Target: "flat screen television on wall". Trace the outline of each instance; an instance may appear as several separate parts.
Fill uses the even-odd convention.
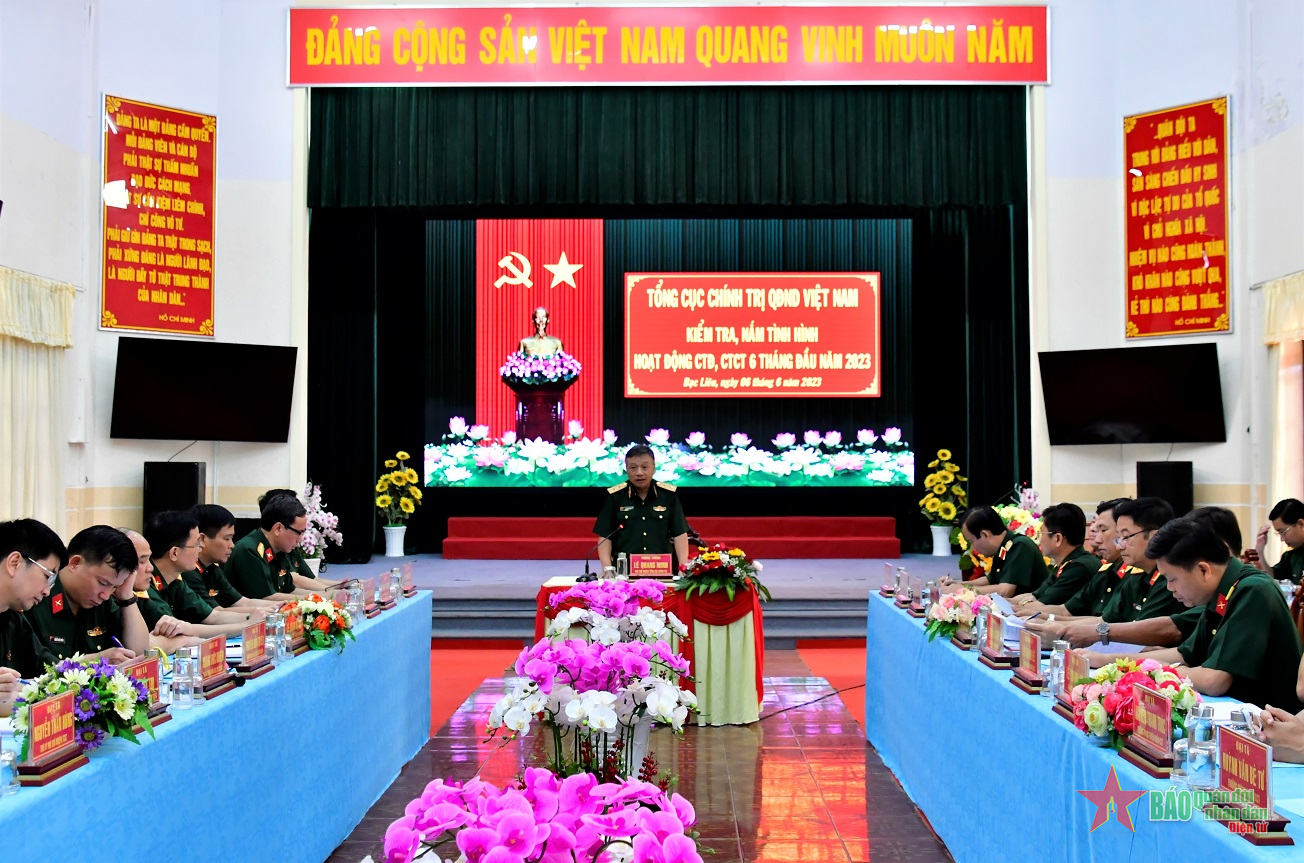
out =
[[[1095,350],[1044,352],[1038,354],[1051,445],[1082,445],[1148,443],[1225,443],[1226,433],[1216,344],[1210,343],[1162,345]]]
[[[121,337],[118,346],[110,434],[112,438],[134,439],[287,442],[297,354],[297,348],[293,347]],[[261,394],[256,398],[249,395],[255,382]]]

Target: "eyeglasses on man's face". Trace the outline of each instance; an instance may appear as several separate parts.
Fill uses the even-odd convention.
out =
[[[45,573],[47,582],[47,588],[52,588],[57,576],[57,572],[51,570],[32,558],[26,556],[26,558],[32,565],[37,567]]]

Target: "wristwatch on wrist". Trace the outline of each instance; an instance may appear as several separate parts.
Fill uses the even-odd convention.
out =
[[[1110,640],[1109,633],[1110,627],[1109,623],[1103,621],[1096,626],[1096,631],[1102,645],[1110,645]]]
[[[603,572],[613,572],[616,570],[615,566],[610,565],[603,567]]]
[[[137,603],[137,597],[133,594],[129,600],[118,599],[116,600],[117,604],[120,608],[124,607],[128,607]]]

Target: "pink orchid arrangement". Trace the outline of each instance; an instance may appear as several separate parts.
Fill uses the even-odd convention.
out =
[[[1173,702],[1172,718],[1174,729],[1184,729],[1187,712],[1201,700],[1189,679],[1179,674],[1176,669],[1153,660],[1120,659],[1099,669],[1089,678],[1075,681],[1070,693],[1075,725],[1085,733],[1101,738],[1109,737],[1110,745],[1117,749],[1136,728],[1134,687],[1139,684],[1155,690]]]
[[[433,854],[436,861],[463,860],[469,863],[599,863],[622,860],[638,863],[703,863],[691,833],[697,819],[691,803],[648,782],[635,779],[602,784],[588,772],[561,778],[542,768],[528,768],[520,785],[503,789],[475,778],[463,784],[433,780],[419,797],[409,803],[403,817],[392,823],[385,833],[384,851],[386,863],[411,863],[419,852]]]
[[[556,608],[568,602],[576,603],[609,618],[620,618],[635,614],[643,603],[659,604],[663,601],[665,588],[659,583],[652,581],[624,582],[607,580],[576,585],[568,590],[553,594],[549,600],[550,607]]]
[[[978,615],[987,613],[993,600],[988,596],[978,594],[970,589],[962,589],[952,594],[944,594],[930,607],[926,627],[930,642],[938,637],[950,638],[962,627],[971,627]]]
[[[320,485],[309,482],[305,488],[302,498],[307,514],[307,526],[299,540],[299,546],[306,558],[322,557],[328,544],[342,546],[343,540],[342,533],[338,530],[339,518],[325,509]]]
[[[488,728],[491,738],[505,727],[513,735],[526,734],[536,720],[552,728],[553,754],[549,766],[562,775],[578,771],[631,777],[642,762],[651,722],[662,722],[678,732],[697,703],[693,693],[682,688],[678,681],[689,672],[689,664],[662,640],[653,644],[637,641],[602,644],[575,639],[557,644],[545,639],[522,652],[515,665],[517,680],[490,713]]]

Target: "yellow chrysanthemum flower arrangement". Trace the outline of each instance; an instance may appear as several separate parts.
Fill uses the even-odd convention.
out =
[[[928,494],[918,502],[922,513],[932,525],[941,526],[953,525],[961,509],[967,506],[967,494],[963,486],[967,478],[959,473],[961,467],[952,461],[953,455],[949,449],[940,449],[935,459],[927,464],[931,472],[922,480]]]
[[[375,488],[376,493],[375,504],[387,526],[398,526],[413,514],[422,501],[422,492],[419,487],[420,476],[415,469],[405,465],[410,456],[406,451],[398,451],[395,458],[383,460],[385,471],[379,475]]]

